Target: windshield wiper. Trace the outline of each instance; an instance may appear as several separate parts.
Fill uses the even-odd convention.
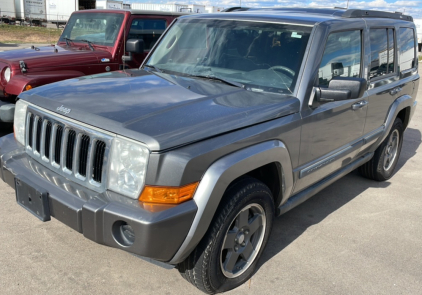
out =
[[[195,77],[208,79],[222,82],[226,84],[240,88],[246,88],[245,85],[239,82],[237,82],[229,80],[215,76],[211,75],[191,75],[189,76]]]
[[[158,72],[163,73],[163,70],[162,70],[154,65],[144,65],[144,67],[152,68]]]
[[[71,42],[74,42],[72,39],[68,38],[65,37],[64,39],[66,43],[67,46],[70,46],[69,40]]]
[[[89,47],[90,47],[91,51],[94,51],[94,48],[92,44],[94,44],[90,41],[86,40],[77,40],[80,41],[88,43]]]

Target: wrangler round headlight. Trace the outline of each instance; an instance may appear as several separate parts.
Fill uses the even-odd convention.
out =
[[[147,166],[149,158],[149,150],[143,145],[134,141],[120,137],[115,137],[113,142],[110,160],[110,164],[108,182],[108,188],[113,191],[134,199],[138,199],[142,190],[144,185]]]
[[[4,77],[4,79],[7,81],[5,82],[9,82],[11,77],[11,71],[10,67],[6,67],[3,73]]]

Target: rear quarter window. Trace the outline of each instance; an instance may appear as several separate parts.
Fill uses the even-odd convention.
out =
[[[400,36],[399,46],[400,50],[400,58],[399,56],[400,64],[400,71],[404,71],[416,67],[415,58],[415,48],[416,46],[414,30],[411,28],[400,28],[399,32]]]

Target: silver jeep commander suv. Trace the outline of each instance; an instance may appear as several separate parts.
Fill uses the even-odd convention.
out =
[[[15,111],[14,134],[0,138],[1,178],[15,189],[17,203],[43,221],[50,220],[51,216],[83,234],[88,239],[177,267],[184,278],[205,293],[223,292],[239,286],[252,276],[270,235],[273,219],[301,203],[339,178],[357,168],[366,177],[379,181],[390,179],[400,156],[404,132],[416,108],[415,98],[419,84],[418,63],[416,56],[415,27],[411,16],[375,11],[329,9],[292,9],[284,8],[235,11],[227,13],[182,16],[171,25],[153,48],[140,68],[75,78],[36,88],[20,94]],[[129,48],[136,47],[136,40],[131,40]]]

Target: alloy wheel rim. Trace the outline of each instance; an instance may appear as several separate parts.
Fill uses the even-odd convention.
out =
[[[243,274],[251,266],[258,254],[263,242],[266,228],[266,215],[263,207],[255,203],[246,206],[240,211],[232,221],[225,235],[222,248],[220,254],[220,264],[223,274],[228,278],[235,278]]]
[[[392,132],[392,133],[389,138],[386,148],[385,147],[384,160],[383,167],[385,171],[388,171],[393,165],[396,159],[398,153],[399,141],[399,136],[400,136],[398,131],[397,129]]]

